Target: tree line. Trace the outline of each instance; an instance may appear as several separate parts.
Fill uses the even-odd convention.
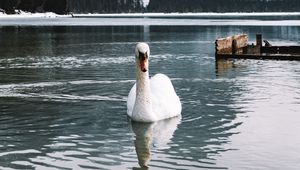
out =
[[[169,12],[291,12],[300,11],[300,4],[299,0],[151,0],[147,9],[148,11],[155,12],[162,12],[160,11]]]
[[[143,5],[141,0],[68,0],[67,2],[69,10],[70,11],[74,13],[126,13],[139,12],[143,11]]]
[[[22,10],[30,12],[54,12],[59,14],[76,13],[123,13],[146,12],[291,12],[300,11],[300,5],[299,0],[151,0],[148,6],[144,8],[142,0],[0,0],[0,11],[10,14],[14,13],[19,10]]]
[[[13,14],[21,10],[29,12],[54,12],[59,14],[63,14],[66,13],[67,9],[66,8],[66,0],[1,0],[0,3],[0,7],[1,11],[6,13],[9,14]]]
[[[71,12],[74,13],[122,13],[141,12],[144,10],[142,0],[0,0],[0,9],[2,9],[0,12],[2,11],[8,14],[12,14],[18,12],[18,10],[22,10],[30,12],[54,12],[60,14],[66,14]]]

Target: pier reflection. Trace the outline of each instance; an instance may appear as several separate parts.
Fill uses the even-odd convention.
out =
[[[227,59],[217,59],[215,63],[216,69],[216,75],[219,76],[225,74],[226,74],[227,71],[231,69],[235,68],[235,64],[233,60]]]

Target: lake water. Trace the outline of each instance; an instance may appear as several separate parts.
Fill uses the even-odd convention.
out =
[[[264,38],[277,45],[300,45],[300,26],[230,26],[226,25],[174,26],[61,26],[1,26],[0,32],[0,169],[147,169],[143,165],[147,164],[152,169],[300,169],[300,61],[255,60],[215,61],[214,54],[214,39],[238,33],[248,33],[251,42],[255,40],[255,33],[262,33]],[[135,81],[134,50],[136,43],[141,41],[148,41],[151,49],[150,66],[150,74],[163,73],[169,76],[181,100],[183,108],[181,117],[149,124],[131,122],[126,115],[126,102],[128,93]]]

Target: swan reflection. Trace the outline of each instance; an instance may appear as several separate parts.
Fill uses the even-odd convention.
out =
[[[151,158],[151,148],[152,146],[159,147],[166,146],[173,136],[174,133],[177,128],[177,127],[181,120],[181,116],[178,116],[173,118],[162,120],[157,122],[149,123],[136,122],[132,121],[130,122],[131,128],[134,133],[136,138],[134,142],[137,155],[139,164],[140,165],[142,169],[148,169],[148,164]]]

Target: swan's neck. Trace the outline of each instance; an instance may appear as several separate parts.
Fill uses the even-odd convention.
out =
[[[136,97],[133,114],[134,113],[136,115],[133,115],[135,118],[141,121],[153,121],[154,117],[154,115],[152,115],[152,109],[151,94],[150,83],[149,74],[149,70],[143,73],[139,67],[137,67],[136,87]]]
[[[136,85],[137,83],[136,90],[136,102],[140,103],[138,104],[143,104],[143,108],[146,109],[151,106],[151,94],[150,85],[149,72],[143,72],[139,70],[137,72],[137,76]]]

